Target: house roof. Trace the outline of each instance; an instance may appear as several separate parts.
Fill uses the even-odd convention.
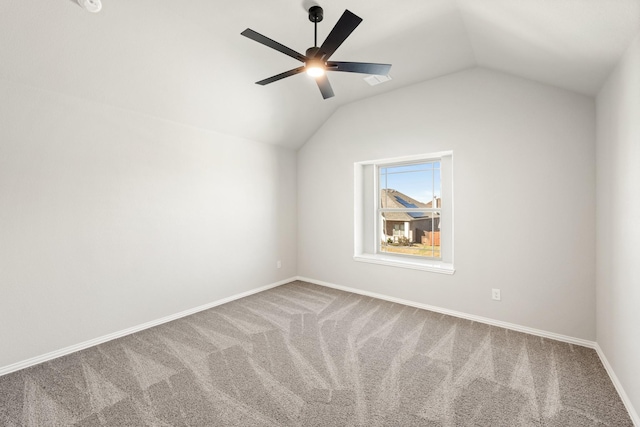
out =
[[[342,105],[419,82],[479,66],[505,72],[592,96],[596,94],[613,66],[640,30],[640,0],[548,0],[406,0],[400,3],[381,0],[348,0],[341,3],[324,1],[324,21],[318,25],[318,39],[322,41],[346,8],[365,19],[333,56],[333,60],[392,63],[392,81],[372,87],[355,73],[330,73],[329,78],[337,96],[324,101],[313,81],[303,74],[266,86],[257,86],[254,82],[299,66],[298,61],[239,35],[248,27],[302,53],[313,43],[313,25],[308,21],[307,10],[314,0],[266,2],[239,0],[229,3],[206,0],[177,1],[173,0],[104,1],[101,13],[90,14],[70,0],[2,1],[0,5],[0,78],[224,134],[295,148],[299,147]]]
[[[433,202],[423,203],[405,194],[394,189],[382,189],[380,199],[382,208],[392,208],[396,209],[407,208],[423,208],[430,209]],[[417,219],[423,219],[430,218],[430,215],[422,212],[412,212],[408,213],[402,212],[385,212],[384,215],[387,220],[396,221],[413,221]],[[441,199],[437,198],[438,204],[438,208],[441,206]]]

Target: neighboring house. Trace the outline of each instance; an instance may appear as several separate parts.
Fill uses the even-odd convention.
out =
[[[425,233],[435,232],[438,233],[437,243],[434,238],[434,244],[439,246],[439,233],[440,217],[438,213],[426,212],[387,212],[383,214],[383,231],[385,235],[385,239],[390,238],[397,241],[400,236],[407,237],[411,243],[432,243],[425,240],[431,236]],[[381,208],[424,208],[428,209],[432,208],[432,202],[424,203],[418,201],[394,189],[383,189],[381,192]],[[436,198],[437,208],[441,208],[441,198]]]

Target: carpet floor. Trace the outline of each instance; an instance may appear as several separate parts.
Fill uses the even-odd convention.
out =
[[[633,426],[628,413],[594,350],[307,283],[294,282],[39,365],[0,377],[0,426],[460,426]]]

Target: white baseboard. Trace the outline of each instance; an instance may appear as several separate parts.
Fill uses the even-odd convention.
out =
[[[305,277],[298,276],[297,280],[303,281],[323,286],[358,294],[418,308],[469,320],[530,334],[559,341],[596,349],[596,343],[592,341],[568,336],[524,326],[483,317],[416,302],[358,289],[317,280]]]
[[[635,427],[640,427],[640,417],[638,413],[633,406],[630,400],[623,387],[600,346],[596,343],[595,349],[599,356],[601,361],[613,383],[633,422]]]
[[[77,344],[6,366],[0,368],[0,376],[60,357],[131,334],[178,319],[242,298],[294,281],[297,278],[293,277],[287,279],[241,293],[171,315],[139,325]]]

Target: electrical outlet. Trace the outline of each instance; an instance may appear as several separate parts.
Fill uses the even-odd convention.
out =
[[[280,260],[278,260],[276,264],[276,266],[279,270],[280,269],[282,265]]]
[[[501,290],[499,289],[492,289],[492,299],[495,300],[500,301],[501,299]]]

